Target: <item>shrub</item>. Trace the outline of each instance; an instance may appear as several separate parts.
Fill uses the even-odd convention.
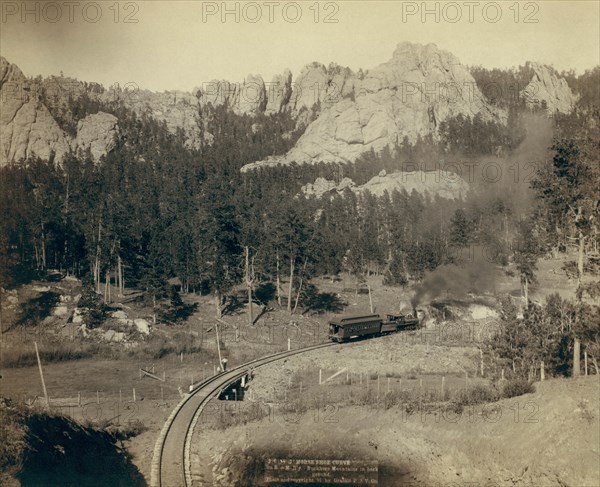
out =
[[[39,353],[41,361],[45,363],[77,360],[91,357],[98,353],[101,349],[100,344],[90,344],[74,342],[70,343],[56,342],[47,342],[40,345]],[[17,348],[6,349],[3,354],[2,363],[2,367],[15,368],[35,365],[37,361],[35,350],[30,347],[26,348],[21,347]]]
[[[0,424],[2,424],[2,440],[0,443],[0,471],[8,473],[14,473],[21,467],[27,444],[26,438],[27,430],[25,425],[26,411],[22,404],[18,404],[9,399],[0,398]]]
[[[453,400],[453,403],[460,406],[467,406],[496,401],[499,397],[498,391],[493,386],[481,385],[476,385],[465,389],[460,390]]]
[[[97,328],[106,320],[108,308],[103,304],[100,296],[96,293],[92,282],[90,279],[86,279],[83,286],[82,293],[78,306],[83,310],[83,319],[89,328]]]
[[[36,325],[50,315],[52,310],[59,302],[60,295],[53,291],[47,291],[42,293],[39,297],[33,298],[26,302],[21,304],[21,308],[19,317],[15,324],[18,326],[34,326]]]
[[[510,398],[520,396],[526,394],[535,392],[535,388],[532,383],[524,379],[511,379],[506,382],[503,387],[502,392],[502,398]]]

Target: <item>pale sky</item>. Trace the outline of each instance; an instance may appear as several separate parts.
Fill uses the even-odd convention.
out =
[[[574,68],[579,73],[600,63],[600,4],[599,0],[577,1],[487,1],[425,2],[379,1],[294,2],[282,0],[249,2],[157,1],[86,1],[27,2],[1,0],[0,54],[19,66],[26,75],[64,74],[86,81],[96,81],[105,85],[134,83],[141,88],[156,90],[178,89],[188,91],[212,79],[243,80],[248,73],[261,74],[267,83],[276,74],[289,67],[295,77],[305,64],[316,60],[328,65],[331,61],[355,69],[370,69],[390,59],[396,45],[403,41],[434,43],[456,55],[463,64],[490,67],[516,66],[530,60],[552,65],[559,70]],[[232,11],[223,18],[223,7]],[[423,18],[423,6],[431,12]]]

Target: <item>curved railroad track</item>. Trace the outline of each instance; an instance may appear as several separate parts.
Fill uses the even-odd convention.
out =
[[[250,368],[254,369],[290,356],[321,348],[337,345],[336,343],[325,343],[296,350],[285,351],[265,357],[257,359],[207,379],[194,386],[193,390],[175,407],[162,429],[156,442],[153,456],[151,472],[151,487],[191,487],[192,481],[191,473],[190,456],[191,439],[195,425],[204,407],[219,391],[240,379]]]

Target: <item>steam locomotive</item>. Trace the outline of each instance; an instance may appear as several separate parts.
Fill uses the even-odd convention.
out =
[[[396,332],[402,330],[413,330],[419,328],[420,322],[415,309],[412,314],[402,315],[394,315],[388,314],[385,319],[377,314],[345,316],[329,322],[329,339],[336,342],[344,342],[352,339],[383,335]]]

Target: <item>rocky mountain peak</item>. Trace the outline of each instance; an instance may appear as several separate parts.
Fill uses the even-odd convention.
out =
[[[360,155],[373,149],[378,152],[386,148],[392,148],[406,137],[412,143],[420,136],[431,134],[436,135],[440,122],[460,114],[471,117],[478,114],[485,120],[506,121],[506,113],[491,106],[477,87],[474,78],[452,53],[438,49],[434,44],[423,45],[410,43],[401,43],[395,50],[391,59],[369,71],[361,78],[348,70],[341,73],[339,78],[329,76],[324,66],[308,66],[299,79],[325,85],[335,83],[337,89],[336,96],[307,129],[294,148],[283,157],[273,158],[244,166],[243,170],[249,170],[260,166],[281,164],[330,162],[343,163],[355,161]],[[308,105],[306,98],[301,98],[301,104]]]
[[[0,55],[0,89],[6,83],[21,83],[25,82],[25,77],[20,69],[14,64],[9,63],[7,59]]]
[[[521,96],[530,108],[545,108],[548,114],[551,115],[557,112],[564,113],[569,113],[574,107],[578,97],[573,93],[565,79],[557,75],[555,71],[547,66],[537,63],[529,63],[534,73],[532,78],[528,85],[521,92]]]

